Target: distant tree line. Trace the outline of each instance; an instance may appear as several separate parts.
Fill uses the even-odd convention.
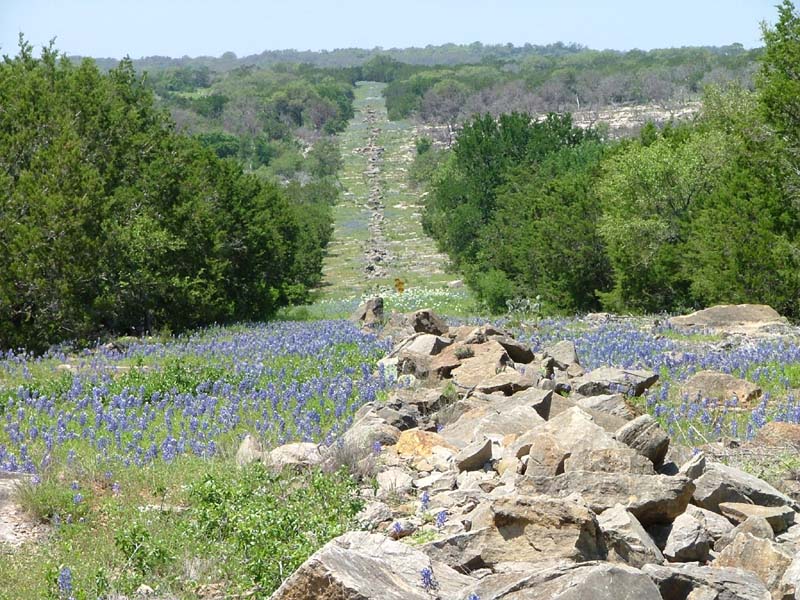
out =
[[[636,138],[610,142],[599,131],[576,128],[568,114],[551,114],[541,121],[522,113],[475,116],[465,124],[450,151],[434,149],[428,142],[420,143],[412,175],[430,185],[423,225],[466,274],[468,280],[488,306],[501,311],[512,297],[540,295],[552,313],[603,309],[626,312],[680,311],[721,302],[764,302],[793,318],[800,318],[800,79],[800,17],[790,0],[784,0],[776,27],[764,29],[765,44],[752,91],[738,81],[706,88],[701,113],[691,122],[659,127],[649,123]]]
[[[17,57],[5,57],[0,66],[0,332],[0,346],[41,350],[61,340],[86,341],[107,333],[139,332],[167,328],[176,331],[213,322],[267,318],[287,302],[306,299],[309,288],[319,283],[322,254],[331,233],[330,190],[312,179],[305,187],[295,180],[282,187],[268,179],[245,173],[237,160],[219,158],[219,148],[177,131],[169,115],[128,59],[104,74],[91,59],[75,65],[49,46],[36,59],[30,45],[21,40]],[[195,78],[172,77],[165,86],[190,90],[208,82],[202,75]],[[291,113],[291,95],[281,104]]]

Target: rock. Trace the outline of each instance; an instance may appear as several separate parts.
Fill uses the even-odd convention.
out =
[[[766,519],[760,516],[752,516],[733,528],[732,530],[719,538],[714,545],[714,550],[719,553],[726,548],[740,533],[747,533],[757,538],[772,540],[774,539],[774,532],[771,526]]]
[[[682,328],[701,328],[736,333],[748,333],[768,325],[781,324],[785,323],[785,319],[780,316],[776,311],[767,305],[746,304],[738,305],[718,305],[686,315],[670,318],[669,322],[672,326]]]
[[[417,429],[409,429],[401,433],[394,448],[399,455],[407,457],[421,458],[430,457],[435,447],[442,447],[457,452],[458,448],[450,444],[440,435],[434,432],[424,431]]]
[[[580,471],[619,473],[654,474],[653,465],[647,458],[628,448],[602,448],[600,449],[583,449],[568,454],[563,463],[563,472]]]
[[[682,513],[671,524],[663,526],[655,526],[650,530],[656,542],[662,550],[665,557],[672,562],[689,562],[694,561],[705,562],[709,556],[712,540],[701,521],[688,513]]]
[[[715,600],[771,600],[770,592],[753,572],[732,568],[715,568],[690,564],[655,565],[649,564],[642,567],[642,571],[650,577],[657,586],[663,600],[703,600],[707,598]]]
[[[423,546],[424,551],[435,560],[444,562],[457,569],[473,569],[508,562],[532,562],[560,558],[583,561],[605,558],[605,551],[602,535],[595,517],[590,510],[572,501],[551,498],[518,495],[494,500],[491,505],[491,525],[480,529],[447,537]]]
[[[309,600],[313,598],[329,598],[339,600],[430,600],[431,596],[422,584],[421,573],[429,569],[442,598],[454,598],[466,587],[474,583],[472,579],[456,572],[445,565],[433,562],[423,553],[405,544],[388,539],[381,535],[362,532],[351,532],[332,540],[315,553],[273,593],[270,600]]]
[[[401,349],[397,356],[396,368],[398,375],[412,375],[419,379],[426,379],[439,374],[432,367],[432,360],[431,356],[427,354],[414,352],[407,349]]]
[[[279,471],[287,467],[309,467],[318,465],[322,463],[323,459],[318,445],[313,443],[300,443],[291,443],[280,446],[270,451],[267,461],[272,468]]]
[[[648,475],[621,473],[617,474],[588,472],[567,472],[556,476],[525,476],[517,485],[521,493],[530,494],[541,494],[557,498],[563,498],[572,494],[580,494],[591,510],[600,513],[617,504],[622,504],[645,526],[657,523],[668,523],[684,512],[694,489],[694,484],[686,478],[678,476]]]
[[[755,437],[754,442],[762,446],[779,447],[790,447],[794,449],[800,449],[800,424],[772,421],[767,423],[759,429]]]
[[[454,462],[459,471],[471,471],[481,469],[492,457],[492,442],[488,439],[484,439],[486,440],[473,442],[460,451],[454,458]]]
[[[693,498],[695,504],[703,508],[719,513],[719,504],[725,502],[732,502],[751,503],[766,506],[795,506],[794,502],[789,498],[764,481],[742,471],[716,462],[708,462],[704,474],[695,481],[696,487]]]
[[[779,585],[779,589],[783,589],[792,594],[789,598],[796,599],[800,594],[800,555],[796,554],[794,557],[792,562],[785,572]]]
[[[409,492],[412,487],[412,477],[402,469],[398,468],[389,468],[378,473],[377,477],[378,491],[379,497],[385,498],[401,496]]]
[[[662,463],[669,445],[669,438],[654,418],[648,414],[638,417],[618,430],[614,437],[619,441],[631,447],[650,460],[656,467]]]
[[[555,367],[563,371],[571,365],[580,364],[575,346],[572,341],[565,340],[557,343],[544,349],[544,353],[555,361]]]
[[[243,466],[263,459],[264,454],[262,445],[256,438],[247,433],[240,444],[236,454],[235,460],[238,466]]]
[[[585,409],[608,413],[630,421],[636,417],[636,413],[625,400],[625,396],[621,394],[609,394],[607,395],[601,395],[578,399],[576,404],[580,407]]]
[[[382,502],[374,501],[366,503],[360,512],[356,516],[356,522],[362,530],[375,530],[379,525],[393,520],[393,514],[389,506]]]
[[[640,460],[636,451],[617,441],[599,426],[595,424],[591,415],[579,408],[573,407],[561,413],[540,427],[525,434],[512,444],[513,452],[516,457],[521,458],[521,451],[528,445],[530,458],[525,472],[529,475],[557,475],[564,471],[618,471],[645,473],[653,473],[652,466],[646,459]]]
[[[640,396],[658,380],[658,374],[649,371],[615,368],[613,367],[601,367],[571,381],[574,391],[584,396],[591,396],[621,393],[630,396]]]
[[[730,401],[735,395],[740,406],[746,406],[750,405],[759,398],[762,392],[761,388],[752,383],[725,373],[710,371],[700,371],[691,377],[681,388],[681,392],[693,400],[696,398],[716,400],[720,402]]]
[[[788,591],[783,588],[782,583],[783,575],[794,559],[771,540],[757,538],[747,533],[739,533],[714,561],[714,566],[741,568],[754,572],[772,594],[773,599],[782,600]]]
[[[529,566],[525,571],[516,572],[499,573],[485,577],[466,591],[483,600],[662,600],[658,589],[650,578],[640,571],[626,565],[593,562],[575,563],[549,561]]]
[[[399,429],[374,416],[368,415],[358,421],[343,435],[342,440],[343,449],[347,454],[358,457],[371,452],[376,443],[384,447],[396,444],[401,433]]]
[[[527,406],[532,408],[541,416],[544,421],[550,419],[550,412],[553,393],[552,391],[531,388],[514,394],[509,399],[514,405]]]
[[[699,521],[712,539],[716,540],[730,533],[734,527],[726,518],[718,514],[691,504],[687,506],[686,513],[690,515]]]
[[[500,392],[507,396],[514,394],[532,387],[536,384],[536,380],[528,376],[524,375],[513,369],[507,369],[483,381],[475,386],[475,390],[481,393],[490,394]],[[459,378],[458,374],[453,377]]]
[[[525,364],[531,363],[534,359],[534,352],[528,347],[514,339],[508,336],[501,336],[494,336],[490,338],[500,344],[506,351],[509,357],[515,362]]]
[[[362,304],[353,315],[350,319],[365,326],[374,326],[382,323],[384,316],[384,302],[382,297],[374,297]]]
[[[482,441],[484,437],[490,434],[507,435],[519,435],[540,426],[544,421],[536,410],[525,405],[513,405],[509,408],[506,398],[502,396],[502,401],[483,403],[461,414],[455,422],[449,423],[440,431],[442,437],[450,443],[458,447],[463,447],[473,441]]]
[[[498,343],[492,340],[485,343],[473,346],[475,356],[461,360],[461,364],[451,372],[454,383],[461,388],[470,389],[490,379],[507,368],[513,363],[503,347]]]
[[[766,507],[746,503],[728,502],[724,502],[719,504],[720,513],[736,524],[742,523],[751,516],[759,516],[765,518],[776,534],[783,532],[793,524],[795,519],[795,510],[788,506],[774,507]]]
[[[410,352],[431,356],[439,354],[445,348],[453,342],[448,338],[437,335],[423,333],[418,335],[406,345],[403,349]]]
[[[493,337],[503,337],[513,339],[513,338],[509,332],[498,329],[489,324],[485,324],[476,328],[469,328],[463,338],[456,341],[462,341],[466,344],[483,344]]]
[[[620,504],[617,504],[597,516],[609,555],[608,559],[614,561],[620,561],[639,568],[645,564],[652,563],[660,564],[664,561],[664,557],[658,547],[633,514]]]
[[[448,331],[448,326],[446,322],[429,309],[421,309],[408,315],[408,319],[411,326],[415,332],[432,334],[438,336],[446,335]]]
[[[681,465],[678,472],[688,477],[693,481],[702,476],[706,468],[706,460],[705,456],[702,452],[698,452]]]

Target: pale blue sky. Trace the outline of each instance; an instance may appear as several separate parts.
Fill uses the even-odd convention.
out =
[[[241,56],[269,49],[330,49],[346,47],[403,47],[446,43],[525,43],[576,42],[593,48],[640,49],[692,45],[722,45],[738,42],[748,47],[760,46],[760,21],[775,21],[777,0],[402,0],[390,2],[379,0],[227,0],[0,0],[0,53],[15,55],[19,31],[37,46],[57,36],[56,46],[67,53],[105,57],[164,55],[171,56],[219,55],[229,49]]]

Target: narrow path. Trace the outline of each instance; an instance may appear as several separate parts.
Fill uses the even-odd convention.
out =
[[[437,252],[434,242],[424,234],[421,224],[422,200],[408,186],[407,172],[414,155],[415,127],[407,121],[388,122],[384,100],[381,93],[386,84],[362,81],[356,88],[355,116],[341,137],[344,168],[341,178],[344,188],[341,200],[334,209],[334,234],[324,264],[324,296],[328,298],[346,298],[383,288],[392,288],[396,278],[402,279],[409,288],[438,288],[458,276],[449,270],[447,257]]]

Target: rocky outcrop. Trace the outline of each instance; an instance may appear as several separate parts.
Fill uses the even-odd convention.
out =
[[[361,490],[368,503],[357,520],[368,533],[349,533],[328,543],[285,581],[272,600],[412,598],[525,600],[529,599],[744,600],[789,599],[800,577],[793,554],[800,550],[800,526],[794,526],[796,503],[766,482],[679,446],[670,449],[670,438],[651,415],[638,415],[629,399],[658,382],[654,372],[605,367],[585,372],[572,343],[563,342],[536,353],[498,327],[449,327],[429,310],[388,319],[394,348],[383,364],[403,365],[407,386],[362,407],[337,445],[345,455],[365,456],[378,464],[374,484]]]
[[[787,321],[768,305],[746,304],[738,305],[720,305],[697,311],[691,314],[670,318],[669,322],[672,327],[705,329],[725,333],[750,333],[774,325],[782,325]]]

